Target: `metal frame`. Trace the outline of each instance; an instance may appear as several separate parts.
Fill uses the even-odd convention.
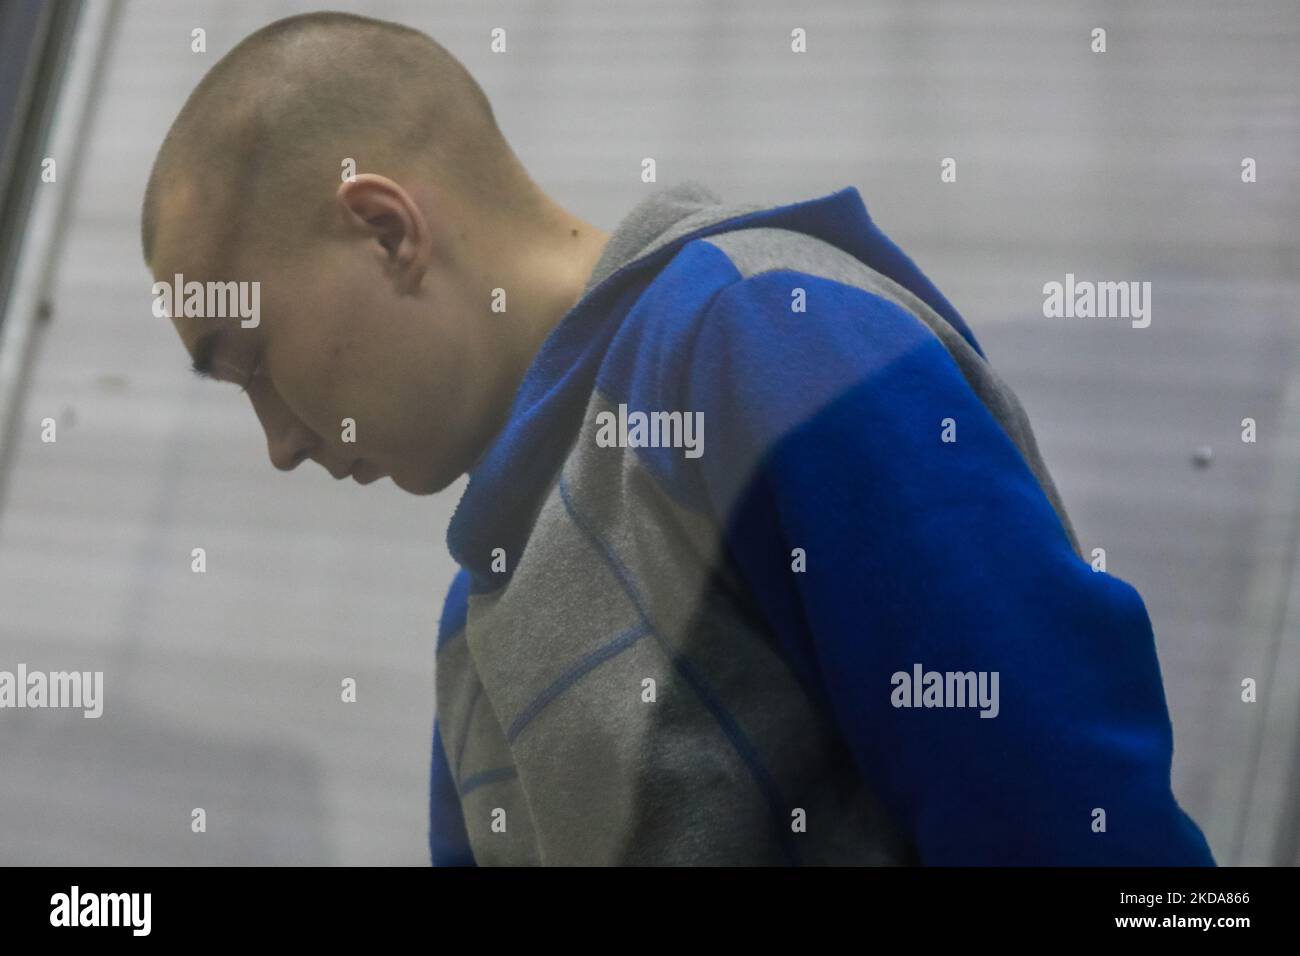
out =
[[[25,0],[4,9],[3,22],[23,25],[10,55],[22,46],[21,61],[15,60],[25,79],[12,102],[10,145],[4,149],[9,176],[0,178],[4,193],[4,216],[10,234],[1,237],[0,311],[0,515],[14,456],[24,397],[45,321],[51,315],[50,289],[78,179],[78,160],[89,112],[120,12],[119,0],[59,0],[53,3]],[[40,156],[62,157],[57,186],[39,183]]]

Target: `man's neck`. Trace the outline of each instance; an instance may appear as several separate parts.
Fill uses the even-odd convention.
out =
[[[505,312],[498,316],[501,322],[497,346],[501,361],[492,418],[494,435],[505,423],[506,416],[524,378],[546,338],[581,299],[589,279],[611,236],[553,204],[530,231],[507,227],[497,231],[501,243],[486,260],[500,265],[485,277],[491,289],[500,288],[506,293]]]
[[[506,316],[513,315],[511,340],[512,366],[516,387],[547,337],[582,298],[587,283],[610,238],[609,234],[557,208],[555,215],[526,242],[517,247],[509,286],[505,287],[507,298]]]

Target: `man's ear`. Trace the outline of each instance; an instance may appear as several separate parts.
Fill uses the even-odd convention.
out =
[[[359,174],[351,180],[341,183],[336,194],[336,198],[355,227],[368,233],[383,249],[392,267],[403,274],[413,270],[422,274],[427,257],[430,235],[424,215],[404,188],[389,178],[374,174]]]

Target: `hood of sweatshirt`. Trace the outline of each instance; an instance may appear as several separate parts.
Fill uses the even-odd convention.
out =
[[[873,222],[856,187],[850,186],[821,197],[788,205],[726,204],[702,182],[690,180],[656,191],[636,205],[615,228],[587,282],[582,296],[547,337],[526,373],[502,429],[469,474],[469,481],[448,528],[447,544],[453,557],[472,574],[477,590],[490,579],[489,556],[496,547],[515,555],[577,434],[603,358],[623,316],[660,271],[684,245],[696,239],[727,231],[750,228],[779,228],[808,234],[843,250],[912,292],[937,312],[979,352],[979,346],[963,319],[921,271]]]

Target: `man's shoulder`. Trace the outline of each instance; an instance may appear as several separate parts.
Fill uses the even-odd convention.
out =
[[[826,240],[785,228],[757,227],[728,230],[699,237],[684,244],[660,267],[628,310],[608,353],[604,378],[650,371],[657,375],[684,372],[700,345],[700,333],[706,326],[726,333],[726,340],[739,347],[798,347],[800,339],[823,344],[842,335],[859,336],[872,327],[852,324],[851,318],[886,309],[915,322],[937,328],[944,324],[932,309],[910,291]]]

